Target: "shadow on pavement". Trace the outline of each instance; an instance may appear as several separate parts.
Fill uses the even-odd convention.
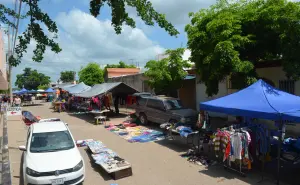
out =
[[[20,170],[19,177],[15,176],[13,177],[15,178],[19,178],[19,185],[24,185],[23,169],[24,156],[24,152],[22,152],[20,166]]]
[[[45,106],[42,104],[30,104],[28,105],[24,105],[21,107],[28,107],[41,106]]]

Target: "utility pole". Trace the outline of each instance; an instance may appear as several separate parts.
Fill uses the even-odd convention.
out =
[[[12,52],[11,54],[10,48],[10,44],[8,44],[9,51],[9,55],[8,56],[10,57],[14,55],[15,46],[16,42],[17,35],[18,33],[19,22],[19,18],[18,16],[17,21],[16,27],[14,33],[16,35],[13,35],[15,39],[14,38],[14,43],[12,43],[13,45]],[[9,84],[10,100],[11,105],[13,102],[12,84],[12,66],[9,64],[8,63],[9,67]],[[18,15],[22,14],[21,13],[22,0],[19,0],[19,6]],[[8,38],[8,42],[10,39],[10,38]],[[15,3],[17,4],[17,0],[16,1]],[[9,33],[8,32],[8,37],[9,37]]]
[[[74,70],[74,84],[76,84],[76,72]]]
[[[12,69],[11,71],[11,65],[9,63],[9,59],[11,55],[10,40],[10,28],[8,28],[7,37],[8,35],[8,56],[7,54],[8,60],[7,60],[8,62],[9,70],[8,74],[9,72],[9,85],[10,101],[11,105],[13,100],[12,95],[12,83],[11,79],[12,79],[11,75],[12,77],[11,73]]]

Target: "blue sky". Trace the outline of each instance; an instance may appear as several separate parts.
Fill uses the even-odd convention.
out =
[[[184,1],[172,0],[151,0],[155,9],[166,14],[167,18],[181,33],[177,38],[169,36],[167,32],[157,26],[151,27],[145,25],[137,15],[133,8],[128,8],[129,14],[136,20],[137,28],[133,29],[125,26],[121,35],[116,35],[113,29],[110,25],[110,9],[106,6],[101,9],[101,14],[96,18],[89,15],[89,0],[41,0],[40,5],[41,9],[49,14],[52,19],[56,21],[59,29],[59,36],[58,41],[63,50],[62,52],[56,55],[50,51],[46,51],[43,63],[38,63],[32,62],[31,58],[35,43],[31,43],[26,54],[23,58],[22,64],[13,70],[14,80],[16,74],[22,73],[22,70],[26,67],[30,67],[46,74],[51,77],[51,81],[56,81],[59,77],[60,72],[66,70],[73,70],[77,71],[89,62],[96,62],[103,66],[109,63],[117,63],[122,60],[128,63],[138,63],[142,67],[149,59],[155,59],[157,55],[163,53],[165,49],[185,47],[187,40],[184,30],[184,26],[189,22],[188,13],[197,11],[207,7],[215,2],[215,0],[188,0]],[[0,3],[4,3],[7,6],[14,8],[14,0],[0,0]],[[25,29],[29,20],[21,20],[19,34]],[[23,5],[21,13],[25,13],[30,7]]]

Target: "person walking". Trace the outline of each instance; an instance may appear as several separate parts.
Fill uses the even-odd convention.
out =
[[[16,107],[20,107],[21,105],[21,100],[19,96],[17,96],[14,100],[14,104]]]

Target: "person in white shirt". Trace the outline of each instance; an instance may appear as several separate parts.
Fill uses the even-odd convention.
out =
[[[20,97],[17,96],[14,101],[15,106],[18,107],[21,105],[21,101]]]

